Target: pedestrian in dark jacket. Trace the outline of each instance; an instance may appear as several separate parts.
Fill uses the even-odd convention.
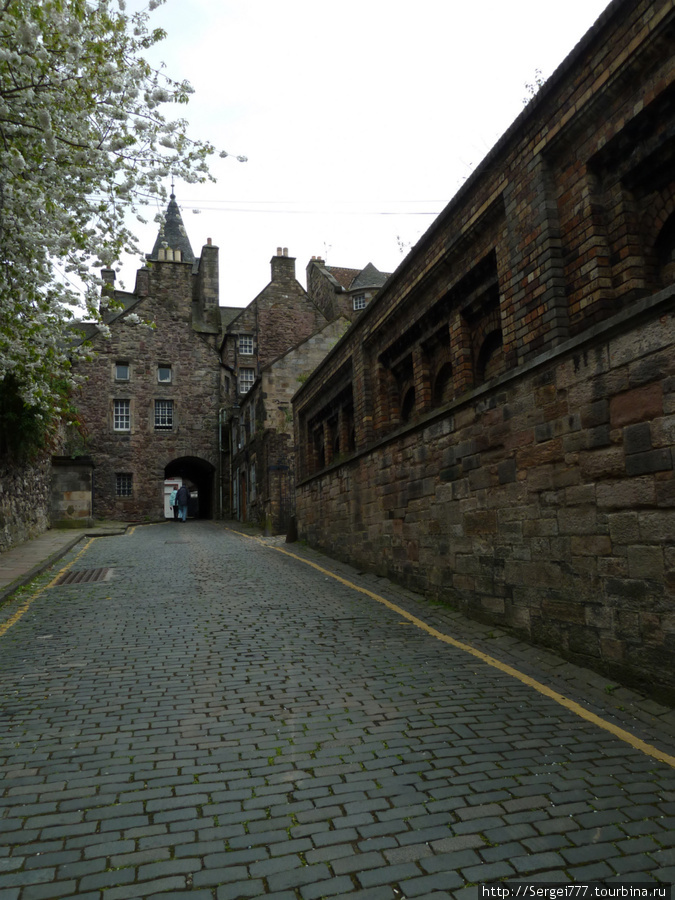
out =
[[[184,522],[187,520],[188,508],[190,497],[190,493],[185,485],[182,485],[178,490],[176,500],[179,510],[179,515],[180,521]]]

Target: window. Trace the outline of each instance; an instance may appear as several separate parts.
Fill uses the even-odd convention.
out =
[[[115,381],[130,381],[130,368],[128,363],[118,362],[115,365]]]
[[[255,369],[251,368],[241,368],[238,375],[239,385],[239,393],[244,394],[249,391],[255,380]]]
[[[155,430],[165,431],[173,429],[173,400],[155,400]]]
[[[365,309],[366,305],[366,294],[360,294],[353,297],[353,309],[356,311]]]
[[[123,400],[114,400],[113,421],[113,427],[115,431],[131,431],[131,421],[130,400],[125,399]]]
[[[116,496],[121,498],[126,497],[131,497],[133,493],[133,475],[130,473],[117,473],[115,477],[116,479]]]
[[[253,340],[253,336],[247,336],[239,335],[239,353],[243,355],[252,355],[254,351]]]
[[[171,366],[163,366],[159,365],[157,370],[158,374],[158,383],[172,383],[172,371]]]

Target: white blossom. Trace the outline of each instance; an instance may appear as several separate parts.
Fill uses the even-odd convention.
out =
[[[82,348],[75,350],[66,338],[71,314],[67,306],[78,300],[90,317],[99,316],[100,282],[92,267],[93,260],[110,267],[125,253],[141,254],[127,223],[128,213],[143,222],[140,210],[154,196],[167,197],[162,180],[169,171],[179,180],[203,182],[211,178],[206,160],[215,150],[210,144],[190,141],[185,120],[170,121],[160,110],[163,104],[186,103],[193,88],[185,81],[173,81],[150,67],[143,54],[165,36],[161,29],[150,29],[148,11],[126,13],[124,0],[4,0],[0,5],[0,382],[10,374],[19,386],[24,403],[39,408],[48,419],[61,404],[63,384],[77,383],[70,361],[89,352]],[[84,283],[84,296],[68,279],[75,276]],[[150,0],[149,10],[159,6],[163,0]],[[103,337],[110,330],[98,320]]]

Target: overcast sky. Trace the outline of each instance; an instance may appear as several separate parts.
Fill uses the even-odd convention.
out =
[[[548,78],[609,3],[601,0],[435,0],[168,0],[151,15],[151,25],[165,28],[169,37],[156,48],[169,76],[190,81],[196,91],[188,107],[177,111],[191,122],[191,134],[248,159],[244,164],[232,158],[213,161],[217,185],[195,186],[176,183],[175,194],[196,255],[209,236],[220,248],[220,305],[245,306],[270,282],[269,260],[280,245],[296,258],[296,277],[305,286],[305,266],[314,254],[331,265],[362,269],[369,261],[382,271],[392,272],[521,110],[538,70]],[[152,249],[158,227],[153,224],[138,232],[147,253]],[[131,290],[138,260],[124,260],[123,279]]]

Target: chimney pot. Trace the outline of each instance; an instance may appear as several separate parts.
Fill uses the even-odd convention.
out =
[[[284,257],[288,257],[288,248],[283,248],[283,255]]]
[[[277,256],[282,256],[282,249],[281,247],[277,247]]]
[[[207,240],[207,245],[210,246],[212,245],[212,238],[208,237]]]

